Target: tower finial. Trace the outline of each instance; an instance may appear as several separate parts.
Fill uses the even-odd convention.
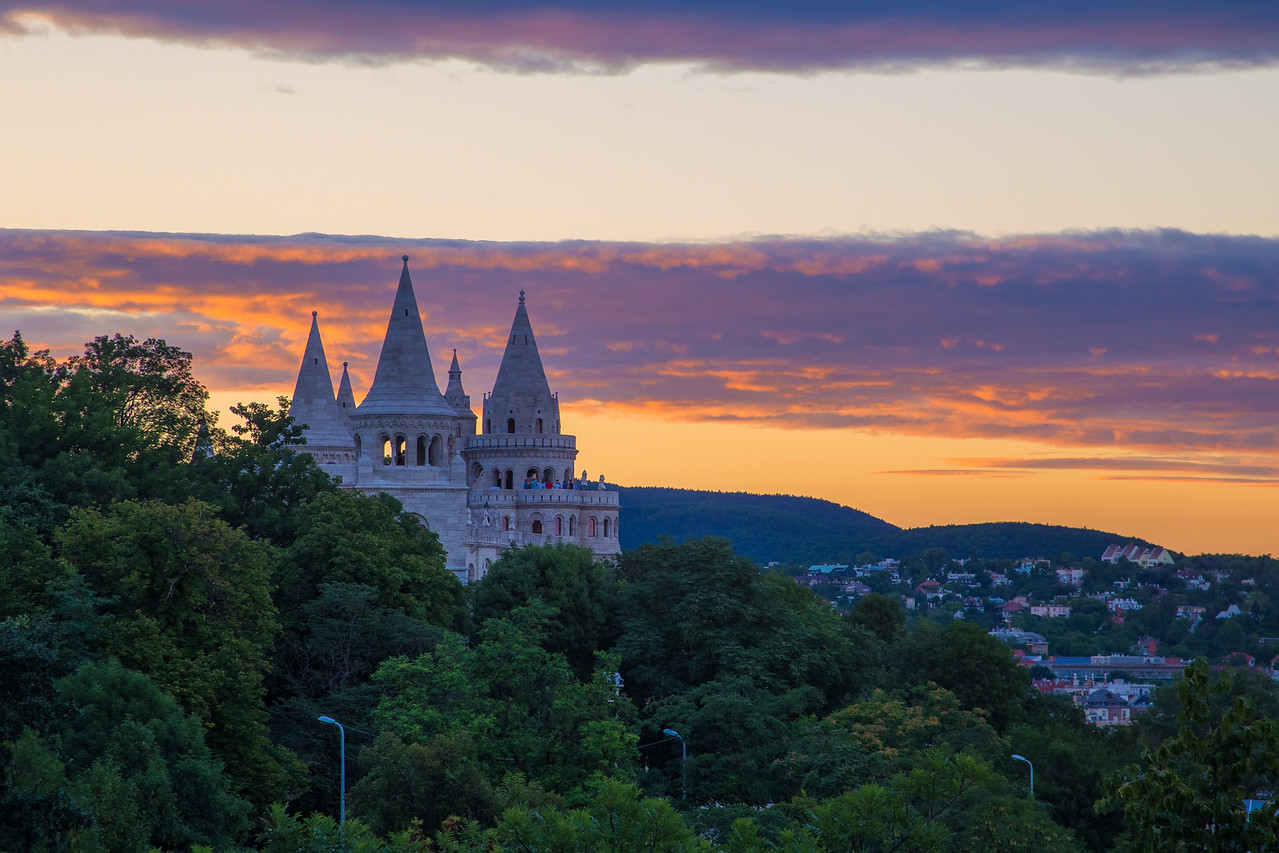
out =
[[[314,310],[313,310],[312,314],[313,318],[317,317],[318,315],[318,311]]]
[[[402,256],[402,259],[406,266],[409,259],[409,256],[406,254]]]
[[[524,304],[525,300],[525,292],[522,288],[520,291],[519,302]]]

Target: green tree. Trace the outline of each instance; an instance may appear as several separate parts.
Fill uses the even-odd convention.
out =
[[[186,714],[145,675],[127,670],[116,660],[86,664],[57,683],[62,695],[76,710],[76,717],[63,720],[57,733],[64,760],[69,767],[78,768],[69,785],[78,803],[95,817],[92,826],[79,832],[79,843],[92,850],[91,838],[105,849],[138,849],[147,845],[171,849],[185,849],[196,843],[227,847],[248,828],[248,803],[233,795],[223,770],[206,745],[201,720]]]
[[[104,651],[117,657],[128,667],[147,674],[185,709],[210,725],[208,744],[225,764],[237,790],[257,802],[268,802],[280,796],[295,769],[290,755],[271,747],[267,739],[263,679],[278,629],[269,578],[267,547],[228,526],[210,506],[192,500],[178,506],[128,501],[111,505],[107,510],[79,509],[57,539],[62,556],[80,571],[97,593],[113,602],[107,609],[115,627]]]
[[[295,632],[306,630],[301,618],[303,607],[321,594],[325,584],[349,583],[370,586],[378,592],[377,605],[402,611],[407,616],[439,626],[462,629],[466,619],[462,585],[445,567],[444,552],[436,537],[389,495],[368,496],[336,491],[321,494],[297,509],[297,538],[281,553],[274,567],[277,592],[276,603],[283,615],[286,629]]]
[[[595,650],[612,648],[619,632],[617,623],[618,593],[611,562],[596,558],[589,549],[574,545],[559,544],[509,549],[494,563],[485,577],[470,589],[474,618],[478,627],[491,618],[502,618],[536,598],[550,606],[545,647],[548,651],[564,653],[579,678],[588,678],[595,667]]]
[[[961,620],[952,620],[943,630],[929,620],[916,620],[905,637],[890,649],[889,655],[898,684],[905,686],[931,681],[953,692],[965,709],[985,709],[994,728],[1000,732],[1023,716],[1025,707],[1031,696],[1030,680],[1026,669],[1018,665],[1008,646],[989,635],[977,625]]]
[[[885,643],[891,643],[904,634],[906,625],[905,614],[896,599],[880,594],[870,594],[861,598],[855,606],[851,618],[853,623],[865,628]]]
[[[821,708],[829,708],[861,689],[873,666],[875,643],[871,635],[856,626],[843,623],[829,606],[786,577],[760,573],[753,563],[734,555],[727,541],[709,538],[680,544],[645,545],[620,557],[620,576],[628,583],[623,608],[623,633],[618,643],[629,693],[643,704],[723,677],[744,676],[771,694],[811,687],[821,698]]]
[[[1128,850],[1208,851],[1273,849],[1279,842],[1279,820],[1273,808],[1262,808],[1249,816],[1244,802],[1249,798],[1272,798],[1275,779],[1279,778],[1279,725],[1274,720],[1258,716],[1254,701],[1240,696],[1222,713],[1214,709],[1213,697],[1230,693],[1232,678],[1227,671],[1214,680],[1202,658],[1189,666],[1176,690],[1180,706],[1177,734],[1143,755],[1139,761],[1116,774],[1107,784],[1108,795],[1122,807],[1130,829],[1124,845]]]
[[[583,808],[566,813],[558,809],[512,808],[503,814],[495,833],[500,849],[528,853],[557,853],[561,851],[607,851],[611,853],[688,853],[711,850],[706,841],[697,837],[666,799],[641,798],[639,787],[603,778],[593,785],[590,798]]]

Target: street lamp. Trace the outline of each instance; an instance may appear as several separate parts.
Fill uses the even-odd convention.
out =
[[[343,725],[333,718],[325,715],[318,717],[318,721],[322,723],[334,725],[338,727],[340,735],[340,823],[344,823],[345,817],[345,731]]]
[[[682,750],[681,770],[682,778],[682,792],[681,799],[686,799],[687,789],[687,768],[686,764],[687,754],[687,747],[686,743],[680,734],[674,730],[669,728],[664,728],[662,733],[669,737],[677,739],[681,742]]]
[[[1018,754],[1012,754],[1011,759],[1022,761],[1028,764],[1030,771],[1029,784],[1030,782],[1030,793],[1033,799],[1034,793],[1034,774],[1033,763],[1028,759]]]

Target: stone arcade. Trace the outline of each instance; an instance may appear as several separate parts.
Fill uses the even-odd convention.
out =
[[[289,411],[297,423],[306,425],[306,450],[327,473],[341,478],[341,487],[364,493],[390,493],[440,538],[447,555],[447,566],[466,583],[480,579],[505,547],[566,541],[587,547],[600,557],[618,554],[618,493],[586,481],[576,470],[576,437],[562,433],[558,397],[550,392],[522,292],[492,392],[485,395],[481,433],[463,385],[455,350],[445,393],[441,394],[436,380],[408,268],[406,255],[373,382],[357,406],[345,362],[336,397],[315,313]],[[534,480],[552,488],[525,488]]]

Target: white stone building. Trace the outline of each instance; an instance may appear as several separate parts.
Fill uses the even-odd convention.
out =
[[[558,396],[550,392],[522,292],[493,390],[484,397],[482,431],[477,435],[477,418],[463,389],[457,356],[454,352],[446,391],[439,392],[408,268],[406,255],[373,382],[357,406],[345,362],[338,393],[334,391],[315,312],[290,409],[296,423],[305,424],[306,451],[347,490],[392,495],[439,537],[447,555],[447,567],[466,583],[481,578],[503,549],[518,545],[568,542],[583,545],[601,557],[618,554],[619,493],[589,482],[576,470],[576,438],[561,431]]]

